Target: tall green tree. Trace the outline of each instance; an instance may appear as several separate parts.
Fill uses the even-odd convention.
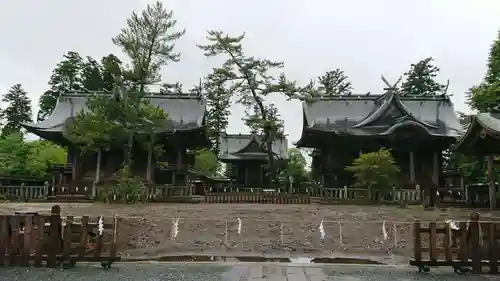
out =
[[[267,120],[264,119],[260,107],[255,104],[252,106],[248,106],[245,111],[245,115],[243,118],[245,125],[249,128],[251,132],[260,135],[265,135],[264,127],[267,122],[273,124],[272,138],[279,138],[284,137],[284,123],[279,113],[277,108],[274,104],[264,105],[264,109],[266,113]]]
[[[347,75],[345,74],[343,70],[337,68],[333,70],[328,71],[323,75],[318,77],[318,89],[319,93],[323,96],[327,96],[346,95],[352,93],[352,83],[348,79]]]
[[[7,107],[2,111],[5,124],[2,129],[2,135],[8,135],[14,133],[21,133],[21,124],[26,123],[32,122],[32,113],[31,102],[28,96],[26,91],[23,89],[21,84],[14,84],[2,98],[2,102],[7,103]]]
[[[185,34],[185,30],[178,32],[174,31],[177,22],[173,17],[173,12],[166,9],[162,2],[158,1],[154,4],[148,4],[146,8],[139,14],[134,11],[127,20],[127,26],[121,30],[120,34],[112,39],[115,44],[122,49],[125,54],[132,60],[132,67],[129,71],[128,76],[128,80],[132,80],[138,87],[139,93],[143,93],[147,85],[160,81],[160,72],[161,67],[171,62],[177,62],[180,58],[180,53],[174,52],[175,42]]]
[[[81,76],[82,84],[82,88],[89,91],[94,92],[103,90],[104,84],[102,77],[102,66],[98,61],[91,57],[86,57],[85,61],[82,64]]]
[[[134,93],[116,89],[114,96],[110,96],[98,95],[90,97],[87,101],[88,112],[79,112],[76,117],[66,124],[65,132],[65,136],[73,142],[81,145],[84,151],[97,151],[103,149],[109,149],[111,145],[119,145],[124,147],[124,165],[128,170],[132,163],[132,147],[137,139],[141,143],[146,144],[144,149],[148,149],[155,144],[154,136],[158,129],[164,127],[167,121],[167,115],[161,108],[153,106],[149,101],[141,98]]]
[[[194,168],[196,171],[201,173],[206,176],[214,177],[218,176],[219,169],[220,167],[218,159],[216,154],[210,150],[205,149],[201,149],[203,150],[198,151],[196,155]]]
[[[481,112],[485,112],[500,111],[500,32],[499,30],[497,37],[494,41],[491,47],[488,59],[486,75],[480,84],[471,88],[467,94],[468,102],[470,107]]]
[[[39,109],[37,118],[39,121],[43,120],[52,113],[54,109],[60,94],[69,91],[78,91],[82,89],[82,79],[81,75],[84,63],[82,58],[78,52],[70,51],[64,55],[62,60],[58,63],[53,71],[49,81],[49,89],[42,94],[39,100]]]
[[[276,168],[274,160],[274,154],[272,150],[272,143],[277,137],[277,133],[280,125],[273,121],[272,114],[266,107],[264,102],[266,97],[273,93],[281,93],[293,99],[300,91],[295,82],[289,81],[283,73],[277,77],[269,73],[284,66],[283,62],[279,62],[266,59],[262,59],[251,56],[245,55],[243,51],[242,40],[244,39],[244,35],[232,37],[220,31],[209,31],[207,36],[208,44],[198,46],[205,52],[205,56],[210,57],[221,56],[227,58],[223,65],[218,71],[224,74],[226,81],[231,81],[238,98],[237,102],[247,107],[252,111],[256,108],[258,108],[260,122],[259,123],[263,133],[263,141],[265,142],[268,155],[268,173],[272,181],[276,179]]]
[[[206,123],[208,135],[212,142],[212,151],[218,156],[220,149],[220,135],[225,132],[228,125],[228,119],[230,114],[231,98],[234,93],[234,89],[226,83],[226,78],[224,74],[215,69],[214,72],[208,75],[203,82],[202,87],[204,93],[207,101],[207,108]]]
[[[308,172],[306,171],[306,167],[307,163],[305,158],[299,149],[295,148],[288,149],[288,156],[283,167],[280,172],[280,182],[288,182],[292,178],[294,183],[300,183],[304,182],[308,180]]]
[[[116,78],[121,78],[123,81],[123,67],[122,62],[119,58],[112,54],[109,54],[101,59],[101,77],[103,85],[103,89],[108,91],[112,91],[114,87]]]
[[[27,173],[29,176],[42,179],[48,176],[49,168],[54,165],[61,165],[66,164],[67,160],[67,151],[63,148],[51,142],[44,140],[37,140],[33,141],[28,141],[24,143],[28,148],[29,154],[28,152],[26,163]]]
[[[446,85],[439,83],[436,79],[439,73],[440,69],[434,65],[434,60],[432,57],[428,57],[414,64],[411,64],[409,71],[404,73],[404,80],[401,86],[400,90],[402,95],[413,96],[432,96],[440,94],[444,92],[447,87]]]

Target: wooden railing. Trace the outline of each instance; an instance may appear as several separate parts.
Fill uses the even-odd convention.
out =
[[[351,201],[366,202],[391,202],[396,203],[400,202],[411,203],[416,203],[420,202],[420,192],[416,190],[407,190],[405,189],[401,190],[393,189],[392,191],[384,193],[380,192],[371,191],[367,189],[359,188],[351,188],[345,187],[343,188],[333,188],[323,189],[321,193],[321,197],[324,202],[333,201],[331,202],[342,201],[347,202]]]
[[[207,193],[205,196],[205,203],[245,203],[268,204],[310,204],[311,202],[310,197],[306,194],[290,194],[274,192],[261,192],[257,193],[247,192],[237,192],[233,193]]]
[[[37,199],[44,199],[48,196],[49,188],[48,183],[44,186],[27,186],[23,184],[19,185],[0,185],[0,196],[6,199],[26,200]]]
[[[50,267],[54,267],[58,264],[73,265],[79,261],[90,261],[101,262],[102,267],[109,267],[111,263],[118,260],[116,245],[116,219],[111,223],[102,223],[102,233],[98,222],[90,222],[89,216],[84,216],[79,219],[69,215],[61,221],[60,208],[56,211],[59,206],[53,206],[51,215],[25,214],[0,216],[0,267],[5,265],[12,266],[41,266],[44,262]],[[109,250],[109,254],[104,254],[105,250]]]
[[[500,222],[480,221],[478,214],[473,214],[470,221],[450,222],[439,223],[437,222],[432,222],[425,224],[417,220],[414,224],[414,258],[410,260],[410,264],[418,267],[420,271],[429,272],[429,267],[450,266],[454,268],[456,272],[463,273],[471,270],[474,273],[482,273],[482,266],[489,266],[489,273],[494,274],[499,273],[500,257],[500,249],[499,245],[500,233]],[[467,267],[473,267],[469,270]]]
[[[169,185],[165,184],[167,185],[154,185],[148,186],[148,193],[150,198],[170,197],[177,196],[190,196],[190,190],[185,186],[177,186]]]

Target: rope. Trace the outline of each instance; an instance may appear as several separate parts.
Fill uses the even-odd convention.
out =
[[[413,225],[416,221],[405,221],[375,220],[336,220],[314,219],[312,222],[318,223],[323,222],[323,224],[380,224],[384,222],[399,225]],[[166,216],[164,217],[158,216],[154,217],[150,216],[146,217],[142,216],[124,216],[115,214],[109,218],[121,219],[157,220],[166,220],[174,218],[179,221],[187,221],[210,222],[220,222],[225,220],[217,219],[196,218],[180,217],[170,217]],[[257,218],[239,218],[235,217],[234,222],[252,221],[270,223],[272,222],[277,223],[289,223],[298,224],[297,219],[289,220],[269,220]],[[448,224],[450,220],[448,219],[443,221],[429,220],[419,220],[420,224],[437,223]],[[478,223],[500,223],[500,220],[479,220]],[[66,216],[70,216],[73,214],[69,213],[63,215],[54,213],[55,214],[48,213],[47,216],[54,215],[59,215],[66,220]],[[72,223],[83,218],[84,216],[73,216],[73,219]],[[454,223],[466,222],[470,222],[470,219],[466,219],[462,220],[453,220]],[[106,216],[97,216],[87,216],[98,218]],[[11,215],[3,215],[7,217]]]

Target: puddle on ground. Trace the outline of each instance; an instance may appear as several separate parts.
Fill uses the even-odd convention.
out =
[[[320,258],[300,257],[274,257],[252,256],[220,256],[198,255],[180,255],[178,256],[164,256],[152,259],[127,259],[121,261],[127,261],[150,260],[160,262],[267,262],[290,263],[308,264],[315,263],[338,264],[355,264],[378,265],[385,265],[386,263],[369,259],[363,258],[339,257],[324,257]]]

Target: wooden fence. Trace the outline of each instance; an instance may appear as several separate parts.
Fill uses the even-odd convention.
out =
[[[401,202],[410,203],[420,203],[420,192],[416,190],[411,190],[407,189],[399,190],[395,189],[385,194],[378,192],[370,192],[370,190],[362,188],[349,188],[345,187],[343,188],[324,188],[321,195],[322,203],[348,203],[358,204],[365,203],[397,203]]]
[[[499,243],[500,235],[500,223],[494,222],[480,222],[478,214],[473,214],[469,222],[462,221],[457,224],[453,223],[443,223],[439,225],[435,222],[428,223],[428,226],[423,226],[421,222],[417,220],[414,224],[414,258],[410,260],[410,264],[418,267],[420,271],[428,272],[430,267],[449,266],[453,267],[455,272],[462,273],[471,271],[474,273],[482,273],[483,267],[489,267],[488,273],[495,274],[499,273],[500,253]]]
[[[0,185],[0,196],[6,199],[27,200],[33,200],[46,199],[49,191],[49,185],[47,184],[43,186],[26,186],[24,183],[20,185]]]
[[[59,264],[73,266],[77,261],[100,262],[103,267],[109,268],[114,261],[118,261],[116,245],[116,229],[117,223],[114,218],[112,223],[92,222],[88,216],[84,216],[79,219],[69,216],[62,218],[60,214],[60,209],[57,205],[52,208],[51,215],[41,215],[30,213],[0,216],[0,266],[41,266],[45,264],[50,267],[54,267]]]
[[[205,193],[205,203],[244,203],[267,204],[310,204],[311,202],[309,195],[305,194],[292,194],[273,192],[261,192],[257,193],[247,192],[233,192],[229,193]]]

